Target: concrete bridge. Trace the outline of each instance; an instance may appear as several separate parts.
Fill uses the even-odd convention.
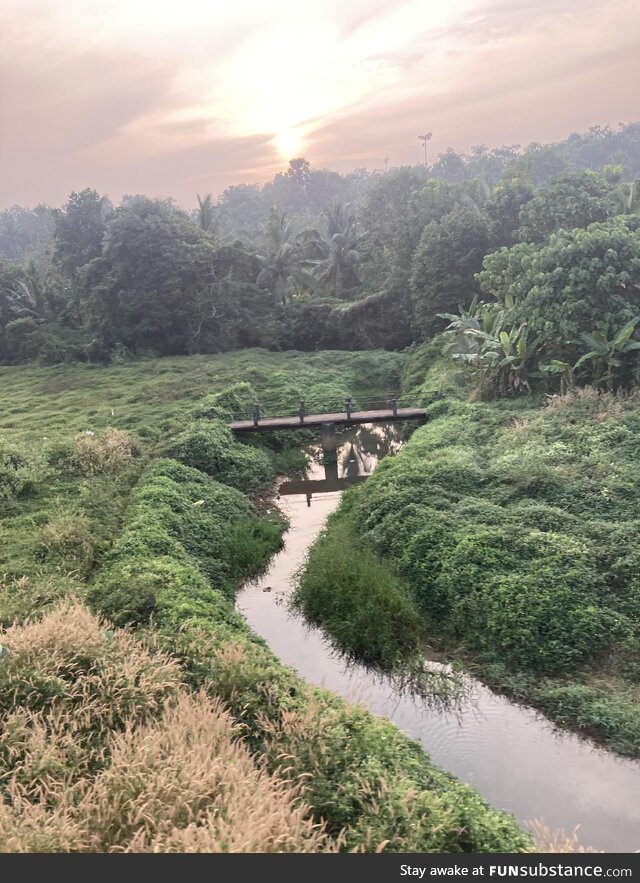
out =
[[[296,416],[262,417],[259,404],[255,406],[252,419],[234,421],[228,425],[236,433],[297,429],[323,426],[323,424],[346,425],[426,419],[426,410],[422,408],[398,407],[397,400],[390,400],[387,407],[364,410],[352,410],[351,399],[346,399],[344,411],[306,414],[305,403],[301,402]]]

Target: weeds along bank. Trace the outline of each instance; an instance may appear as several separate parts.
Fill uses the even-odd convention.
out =
[[[637,394],[616,396],[587,389],[545,402],[475,403],[444,399],[428,406],[428,423],[417,430],[398,456],[386,459],[366,484],[349,492],[310,555],[297,592],[297,602],[315,622],[323,623],[345,651],[387,667],[396,665],[425,643],[456,658],[491,684],[541,708],[556,722],[593,736],[621,754],[640,755],[640,559],[640,486],[636,477],[640,446],[640,399]],[[424,392],[431,399],[435,382],[432,375]],[[361,561],[372,576],[362,581]]]
[[[427,755],[393,726],[326,692],[311,688],[278,661],[233,608],[234,591],[249,576],[259,571],[281,543],[283,523],[278,513],[259,511],[250,500],[270,485],[279,453],[239,444],[230,437],[220,418],[242,406],[252,392],[243,382],[183,408],[167,438],[145,439],[121,429],[93,430],[32,456],[13,433],[6,474],[30,470],[30,484],[13,484],[3,520],[2,615],[6,628],[0,635],[0,703],[6,725],[0,740],[0,848],[6,851],[329,851],[340,849],[427,851],[515,851],[529,848],[530,840],[507,814],[490,809],[478,794],[431,765]],[[106,502],[110,488],[118,512],[92,553],[85,556],[78,538],[61,540],[60,512],[70,519],[95,491]],[[57,539],[42,542],[54,516]],[[87,515],[83,528],[92,543],[93,518]],[[34,550],[40,550],[28,573],[21,571]],[[359,379],[355,363],[345,381],[351,385]],[[43,415],[43,404],[35,400],[33,409]],[[99,394],[91,402],[101,409]]]

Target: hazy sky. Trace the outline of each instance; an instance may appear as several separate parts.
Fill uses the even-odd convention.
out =
[[[554,140],[590,125],[635,121],[640,118],[640,0],[315,0],[55,0],[0,0],[0,204],[62,203],[70,191],[92,185],[117,201],[125,192],[174,197],[186,207],[195,203],[195,193],[220,192],[230,183],[266,181],[293,156],[304,155],[314,165],[344,171],[363,166],[372,168],[418,162],[422,157],[418,134],[432,131],[431,156],[449,147]]]

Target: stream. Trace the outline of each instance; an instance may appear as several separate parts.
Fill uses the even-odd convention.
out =
[[[315,459],[303,478],[281,482],[278,504],[291,521],[284,548],[274,557],[267,573],[257,582],[245,585],[236,602],[252,628],[266,640],[275,654],[310,683],[333,690],[349,701],[364,703],[373,713],[391,719],[404,733],[421,743],[436,764],[477,789],[491,805],[511,812],[523,824],[539,819],[551,828],[572,832],[577,826],[580,843],[607,852],[632,852],[640,849],[640,763],[618,757],[573,734],[560,731],[538,713],[498,695],[476,681],[469,679],[469,692],[454,712],[435,707],[401,690],[395,684],[362,666],[344,662],[320,629],[311,628],[304,619],[288,610],[287,597],[292,589],[292,578],[331,512],[337,508],[344,486],[364,480],[384,455],[393,455],[401,445],[399,430],[393,424],[363,425],[338,435],[337,462],[324,466]]]

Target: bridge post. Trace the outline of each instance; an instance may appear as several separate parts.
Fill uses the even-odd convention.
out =
[[[253,416],[253,422],[255,427],[257,427],[259,423],[260,417],[260,406],[257,402],[254,407]]]
[[[323,422],[321,425],[321,442],[323,454],[323,462],[325,473],[325,480],[329,481],[338,479],[337,451],[337,440],[335,423],[330,422]]]
[[[300,423],[302,424],[304,423],[305,411],[305,405],[304,401],[301,401],[300,404],[299,411],[299,415]]]
[[[393,417],[396,418],[397,416],[397,400],[393,398],[390,402],[391,410],[392,408]]]
[[[345,402],[345,408],[347,419],[349,420],[351,419],[352,401],[352,397],[348,397]]]

